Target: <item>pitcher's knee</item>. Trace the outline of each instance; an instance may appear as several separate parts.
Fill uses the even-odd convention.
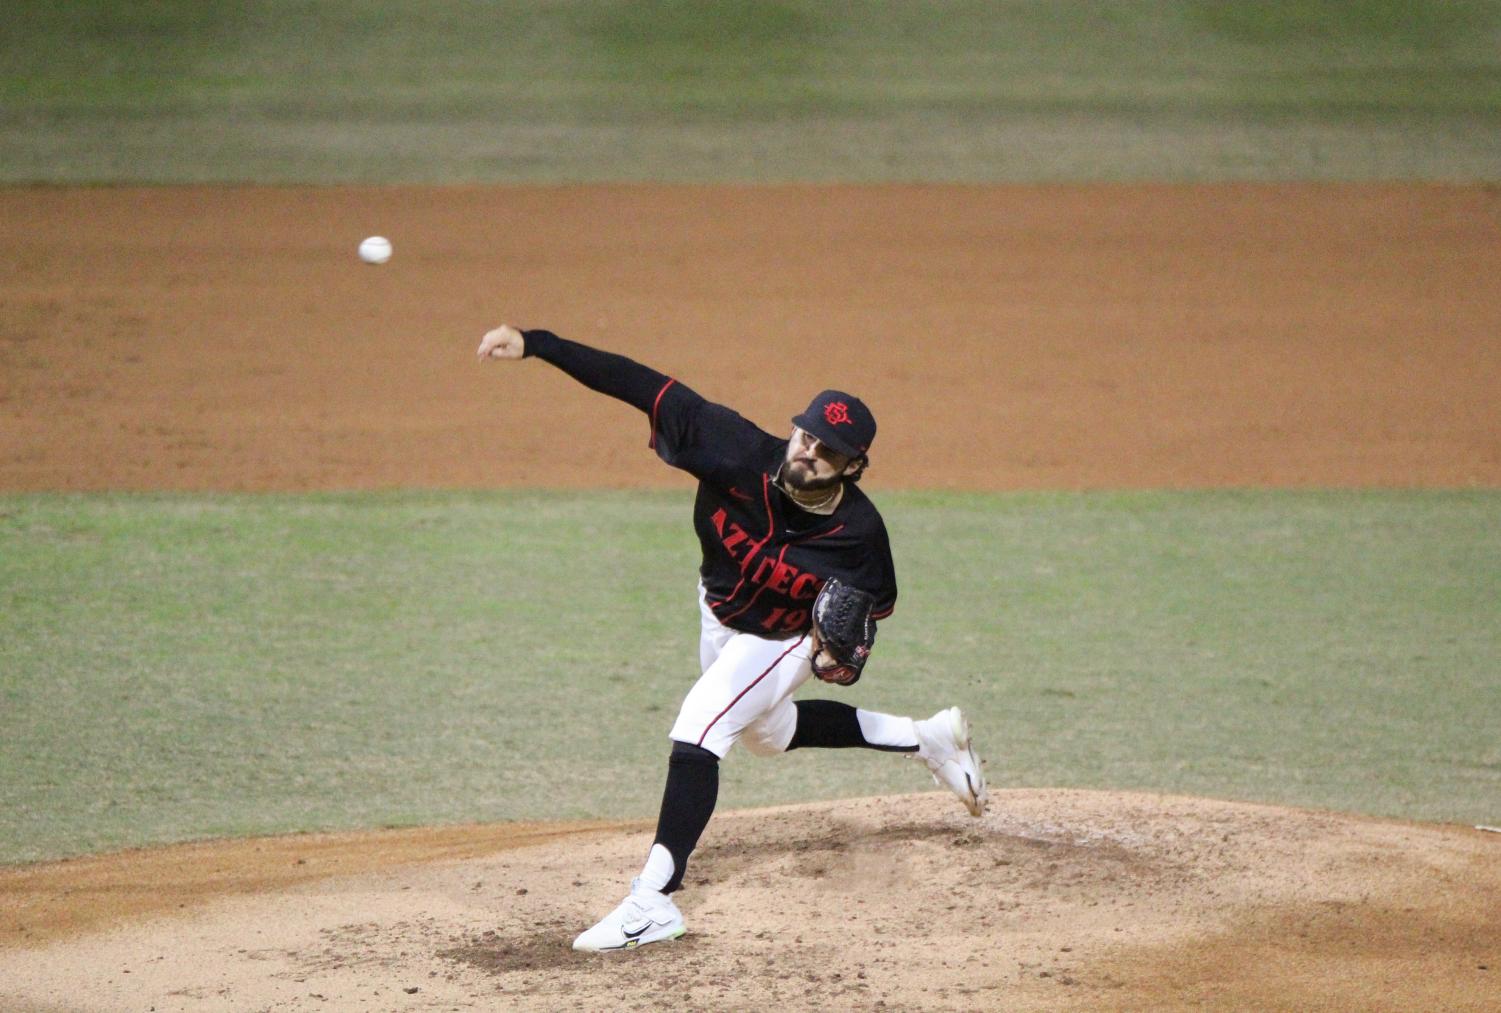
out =
[[[758,756],[773,756],[787,752],[787,748],[793,741],[793,732],[798,730],[796,713],[790,721],[781,713],[767,715],[740,732],[740,739],[751,752]]]
[[[771,712],[746,727],[739,738],[751,753],[758,756],[770,756],[785,752],[791,742],[797,726],[797,713],[791,702],[784,700]]]
[[[742,735],[740,740],[751,753],[758,756],[770,756],[779,754],[785,751],[785,745],[761,737],[748,731]]]

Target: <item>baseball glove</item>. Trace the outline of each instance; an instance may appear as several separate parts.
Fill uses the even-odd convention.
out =
[[[812,614],[815,647],[811,661],[813,672],[821,680],[841,685],[850,685],[858,681],[875,640],[876,627],[870,616],[875,596],[831,577],[821,589],[814,603]]]

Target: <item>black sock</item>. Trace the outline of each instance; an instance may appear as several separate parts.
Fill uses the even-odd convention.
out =
[[[716,804],[719,775],[719,759],[713,752],[691,744],[675,741],[669,760],[669,768],[654,843],[663,845],[673,857],[674,874],[662,892],[671,893],[680,888],[689,858],[708,823]]]
[[[823,700],[796,701],[797,723],[788,750],[804,747],[829,748],[845,748],[858,747],[897,752],[915,752],[916,746],[908,747],[871,744],[865,739],[859,723],[856,708],[842,702]]]

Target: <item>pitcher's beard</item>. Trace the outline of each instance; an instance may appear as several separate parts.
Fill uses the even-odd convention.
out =
[[[796,492],[827,492],[843,481],[845,477],[833,474],[825,479],[815,479],[809,471],[808,465],[796,460],[782,467],[782,480]]]
[[[814,494],[831,490],[843,480],[843,476],[839,474],[832,475],[826,478],[816,478],[811,476],[808,467],[798,462],[783,465],[781,476],[787,487],[796,492],[804,494]]]

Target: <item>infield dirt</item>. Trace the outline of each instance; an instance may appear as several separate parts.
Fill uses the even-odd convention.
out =
[[[630,410],[585,395],[547,367],[474,364],[479,333],[503,319],[550,328],[645,360],[774,430],[825,384],[860,391],[881,421],[871,489],[1501,485],[1501,194],[1485,186],[1109,187],[0,189],[0,490],[685,485],[644,451],[645,428]],[[692,1008],[1068,1008],[1501,1009],[1501,835],[1197,800],[1067,792],[999,791],[992,815],[970,823],[946,795],[848,802],[717,816],[682,901],[693,933],[682,942],[610,959],[573,955],[567,939],[614,903],[650,839],[645,827],[489,827],[201,844],[0,871],[0,996],[19,1009]],[[376,231],[394,239],[395,259],[380,269],[358,263],[356,243]]]
[[[1495,1009],[1501,947],[1501,837],[1476,831],[1184,798],[1070,791],[1001,791],[985,819],[974,821],[945,793],[719,814],[709,828],[680,900],[691,932],[681,941],[608,956],[574,953],[571,937],[619,900],[622,870],[633,870],[651,843],[650,827],[480,827],[199,844],[0,872],[0,895],[27,930],[4,925],[0,996],[24,1010],[633,1009],[1233,1009],[1338,1010]]]
[[[1186,187],[626,187],[442,189],[0,189],[0,490],[671,486],[684,481],[643,450],[647,429],[633,409],[582,394],[555,369],[475,364],[479,335],[502,320],[549,329],[644,360],[776,432],[826,385],[860,392],[881,424],[870,485],[962,489],[1242,486],[1495,486],[1501,483],[1501,192],[1485,187],[1225,186]],[[394,260],[377,268],[360,263],[355,248],[371,232],[394,240]]]

